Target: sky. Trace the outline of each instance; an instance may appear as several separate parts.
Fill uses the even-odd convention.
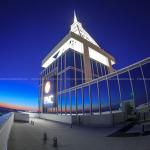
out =
[[[4,103],[28,107],[37,108],[38,104],[38,94],[39,96],[38,81],[39,75],[42,69],[41,66],[41,61],[56,44],[69,32],[73,19],[73,11],[75,10],[79,21],[102,48],[111,54],[116,58],[116,64],[114,67],[117,69],[122,68],[145,58],[150,56],[149,46],[150,40],[150,2],[147,0],[0,0],[0,103]]]

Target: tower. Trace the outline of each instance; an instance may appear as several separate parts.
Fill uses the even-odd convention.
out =
[[[90,81],[101,76],[103,76],[113,71],[112,65],[115,63],[115,60],[113,56],[112,56],[101,48],[97,43],[83,27],[81,23],[78,20],[75,12],[74,11],[74,16],[72,25],[71,25],[69,33],[55,46],[43,60],[42,63],[42,67],[44,68],[41,74],[40,94],[41,104],[41,110],[45,110],[49,112],[58,112],[63,110],[67,108],[58,107],[59,103],[59,99],[58,95],[65,90],[69,90],[68,89],[73,87]],[[49,94],[45,93],[44,89],[48,80],[48,83],[50,80],[51,89],[52,89]],[[48,103],[52,101],[49,97],[53,97],[53,102],[55,103]],[[60,98],[61,103],[63,102],[61,98],[66,99],[63,97]],[[50,108],[46,109],[44,108],[45,106]],[[46,105],[44,105],[44,102],[46,102]]]

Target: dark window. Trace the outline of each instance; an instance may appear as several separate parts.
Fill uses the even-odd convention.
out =
[[[86,82],[85,81],[85,75],[86,74],[82,73],[82,83]]]
[[[99,63],[97,63],[98,68],[98,72],[99,76],[102,76],[103,74],[102,75],[101,64]]]
[[[96,76],[98,74],[97,71],[97,66],[96,61],[93,61],[93,71],[95,72],[93,72]]]
[[[69,88],[75,86],[75,71],[72,69],[70,69],[66,71],[66,88]]]
[[[130,70],[132,80],[134,95],[135,101],[135,105],[138,106],[147,102],[146,98],[146,94],[145,90],[144,83],[142,76],[142,73],[140,67],[139,67],[137,68],[136,68],[132,70]]]
[[[71,96],[72,108],[72,113],[76,113],[76,100],[75,91],[71,91]]]
[[[81,54],[81,57],[82,69],[84,72],[84,65],[83,58],[83,54]]]
[[[105,74],[108,74],[109,73],[108,68],[109,67],[105,66]]]
[[[101,68],[102,66],[102,72],[103,76],[106,75],[105,67],[102,63]]]
[[[84,88],[83,86],[84,98],[84,111],[85,113],[89,113],[90,111],[90,103],[89,90],[89,86],[85,86]]]
[[[66,69],[65,68],[65,54],[63,54],[62,57],[62,70]]]
[[[91,84],[90,87],[91,96],[92,102],[92,112],[98,112],[99,110],[100,105],[99,104],[98,91],[97,83],[93,83],[95,84]]]
[[[61,113],[61,95],[58,95],[58,112]]]
[[[58,59],[58,72],[62,71],[61,70],[61,55]]]
[[[68,91],[66,94],[66,112],[69,113],[70,113],[70,95]]]
[[[62,82],[61,90],[62,92],[65,88],[65,73],[63,71],[62,76],[62,77],[61,84]]]
[[[74,66],[74,51],[72,50],[68,50],[66,53],[66,67],[70,66]]]
[[[50,81],[51,85],[50,94],[55,96],[53,98],[54,101],[53,106],[55,106],[56,98],[55,97],[57,85],[56,87],[56,78],[55,80],[56,76],[54,75],[50,77]]]
[[[81,63],[80,54],[76,52],[75,55],[76,67],[76,68],[81,69]]]
[[[82,94],[81,87],[79,90],[78,88],[76,92],[77,98],[77,105],[78,113],[82,113],[82,107],[83,109],[82,100]]]
[[[50,68],[51,64],[48,68],[48,73],[50,73],[51,72]]]
[[[82,84],[82,72],[78,71],[76,71],[76,85]]]
[[[58,75],[58,92],[60,92],[61,88],[61,77],[62,76]]]
[[[55,69],[54,68],[54,63],[52,63],[51,66],[51,70]]]
[[[98,78],[98,75],[94,75],[93,78],[93,79]]]
[[[150,103],[150,63],[147,64],[144,64],[142,67],[143,72],[146,84],[147,91],[148,95],[148,99]]]
[[[62,113],[65,113],[65,94],[62,94]]]
[[[70,88],[70,73],[68,69],[66,72],[66,89]]]
[[[106,80],[102,80],[104,81],[100,81],[99,84],[100,99],[101,107],[101,111],[103,112],[110,111],[110,105],[108,93],[107,83]]]
[[[126,72],[118,75],[119,79],[121,94],[121,100],[124,101],[132,100],[133,99],[133,95],[131,85],[129,76],[128,72]]]
[[[120,106],[120,96],[118,82],[116,75],[115,77],[110,78],[108,79],[109,87],[110,94],[111,104],[111,108],[112,112],[114,110],[119,110]]]
[[[94,73],[93,64],[93,60],[91,58],[90,63],[91,61],[91,67],[92,79],[94,79]]]

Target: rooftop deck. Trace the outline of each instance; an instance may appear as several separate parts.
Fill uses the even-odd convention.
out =
[[[12,128],[12,129],[8,144],[8,150],[54,150],[52,149],[59,150],[91,150],[91,149],[98,150],[127,150],[125,149],[132,150],[134,149],[139,150],[149,150],[150,146],[150,136],[125,137],[106,137],[110,134],[116,130],[118,129],[116,128],[93,128],[89,128],[73,126],[73,128],[72,128],[68,125],[61,124],[53,122],[40,119],[32,119],[35,123],[36,124],[32,125],[28,123],[21,123],[15,122]],[[52,138],[57,135],[58,141],[58,148],[54,148],[52,144]],[[48,136],[48,140],[46,144],[43,143],[43,133],[46,132]]]

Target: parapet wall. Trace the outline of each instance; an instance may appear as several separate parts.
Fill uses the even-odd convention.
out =
[[[14,121],[25,122],[29,122],[29,114],[21,112],[16,112],[14,116]]]
[[[39,113],[26,113],[30,115],[28,116],[31,118],[39,118]]]
[[[41,113],[40,115],[39,113],[39,118],[49,120],[63,123],[67,124],[71,124],[72,123],[72,119],[70,115],[64,115],[50,114],[45,114]]]
[[[111,127],[116,125],[117,124],[124,123],[125,121],[125,114],[122,112],[118,112],[116,113],[111,114],[109,113],[110,114],[96,115],[82,115],[78,116],[74,115],[74,116],[69,115],[65,115],[49,114],[42,114],[44,113],[39,114],[39,118],[49,120],[63,123],[68,124],[83,125],[87,126],[100,127]]]
[[[72,123],[74,124],[87,126],[96,127],[112,127],[118,124],[126,122],[125,121],[125,117],[124,113],[120,112],[112,114],[108,113],[110,114],[96,115],[86,115],[76,116],[72,116]]]
[[[11,113],[4,115],[1,117],[0,116],[0,120],[3,119],[5,119],[5,121],[2,125],[1,123],[0,130],[0,150],[7,150],[7,146],[8,140],[10,133],[14,120],[14,113]]]

